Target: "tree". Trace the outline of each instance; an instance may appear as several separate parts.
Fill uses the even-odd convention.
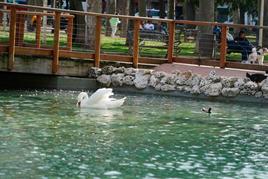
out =
[[[199,2],[199,10],[200,10],[199,12],[200,20],[203,21],[213,22],[214,20],[214,7],[215,5],[214,0],[203,0]],[[211,28],[212,27],[204,26],[200,28],[201,32],[205,33],[209,33],[211,32]]]
[[[165,18],[166,15],[165,10],[165,1],[163,0],[159,0],[159,5],[160,15],[159,13],[160,18]]]
[[[85,17],[80,15],[75,15],[74,20],[73,37],[73,41],[77,43],[85,43]],[[73,10],[79,11],[83,11],[82,2],[82,0],[70,0],[70,9]]]
[[[268,1],[264,1],[264,26],[268,26]],[[268,30],[266,29],[264,29],[263,34],[263,45],[264,47],[268,47]]]
[[[129,6],[130,0],[117,0],[117,9],[118,7],[117,12],[121,15],[129,15]],[[127,33],[128,24],[128,20],[124,18],[125,19],[121,19],[121,29],[120,33],[121,31],[120,36],[122,37],[126,37]]]
[[[168,0],[168,18],[170,19],[174,19],[174,13],[175,5],[175,1],[173,0]]]
[[[148,16],[147,15],[146,9],[147,5],[146,0],[139,0],[138,2],[139,16],[144,17]]]
[[[95,47],[96,31],[96,17],[92,16],[87,16],[87,27],[88,31],[86,35],[86,44],[89,48],[90,49],[94,49]],[[91,12],[101,13],[102,11],[102,1],[90,0],[88,0],[88,11]]]
[[[188,0],[184,2],[184,19],[187,20],[195,20],[196,9],[196,5],[194,1],[193,3],[193,0]]]

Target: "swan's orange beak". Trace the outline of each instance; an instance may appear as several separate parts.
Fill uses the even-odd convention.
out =
[[[81,101],[77,102],[77,107],[80,107],[81,105]]]

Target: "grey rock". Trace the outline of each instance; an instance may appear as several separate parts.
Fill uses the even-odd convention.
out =
[[[111,84],[111,76],[109,75],[102,75],[98,77],[97,80],[98,82],[107,87],[109,87]]]
[[[124,77],[123,80],[123,84],[131,86],[134,85],[134,77],[130,75],[128,75]]]
[[[138,72],[137,74],[136,72],[134,83],[135,87],[139,89],[143,89],[147,87],[148,85],[149,80],[150,76],[151,75],[144,75],[144,73],[142,72]]]
[[[207,96],[215,97],[220,95],[221,93],[222,88],[222,84],[220,83],[215,83],[208,85],[205,89],[204,94]]]
[[[190,93],[196,95],[202,94],[201,93],[200,89],[198,85],[196,85],[192,87]]]
[[[227,97],[234,97],[238,95],[240,91],[240,89],[238,88],[223,88],[221,94],[222,92],[222,96]]]
[[[100,68],[92,67],[89,69],[89,78],[95,78],[99,77],[102,73],[102,70]]]
[[[151,75],[149,82],[149,86],[150,86],[155,88],[158,83],[159,83],[159,79],[158,78],[157,79],[155,75]]]
[[[114,71],[114,67],[112,66],[106,66],[102,68],[102,73],[107,75],[111,75]]]
[[[117,87],[118,86],[122,86],[123,85],[123,81],[124,75],[123,73],[120,73],[116,74],[112,74],[111,77],[111,81],[113,86]]]

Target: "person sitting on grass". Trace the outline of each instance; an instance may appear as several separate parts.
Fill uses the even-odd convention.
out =
[[[242,30],[241,30],[238,37],[234,38],[233,37],[229,32],[228,30],[227,33],[227,39],[228,49],[229,51],[233,51],[240,52],[242,55],[242,63],[245,63],[248,59],[248,55],[252,52],[252,48],[254,48],[254,47],[248,40],[245,35],[245,32]]]

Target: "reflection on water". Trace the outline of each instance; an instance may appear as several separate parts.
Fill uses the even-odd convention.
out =
[[[123,108],[112,110],[102,110],[80,109],[75,106],[78,92],[50,91],[1,91],[0,96],[0,178],[59,178],[194,178],[268,178],[268,152],[267,148],[268,142],[268,126],[267,107],[260,105],[221,103],[213,103],[205,101],[194,101],[185,99],[150,96],[129,95]],[[214,109],[211,115],[201,112],[201,108],[210,106]]]

